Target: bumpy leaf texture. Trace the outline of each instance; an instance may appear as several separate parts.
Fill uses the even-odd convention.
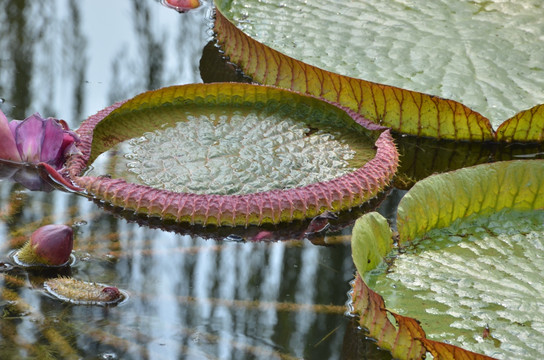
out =
[[[542,342],[544,318],[538,310],[544,300],[544,288],[542,284],[544,261],[541,256],[544,243],[543,212],[505,210],[488,216],[473,216],[459,220],[446,228],[427,232],[424,237],[406,245],[402,253],[396,256],[393,263],[386,271],[373,273],[366,278],[370,287],[383,296],[389,310],[417,318],[426,332],[429,339],[438,340],[446,339],[451,344],[499,358],[533,359],[542,357],[544,350]]]
[[[124,177],[92,176],[83,172],[100,154],[128,139],[151,137],[146,132],[172,126],[180,122],[189,121],[183,110],[196,108],[215,109],[222,114],[226,111],[238,112],[248,108],[261,109],[272,109],[275,113],[291,114],[296,121],[308,121],[307,136],[318,134],[329,122],[349,132],[374,133],[363,126],[380,132],[384,129],[369,122],[349,109],[343,109],[315,98],[280,89],[246,84],[219,83],[215,84],[196,84],[167,88],[142,94],[123,104],[117,104],[88,119],[79,129],[82,155],[73,157],[68,164],[69,174],[73,182],[95,197],[113,205],[148,215],[195,224],[238,225],[273,223],[313,217],[325,211],[339,211],[357,206],[375,196],[389,183],[397,168],[398,154],[388,131],[381,132],[375,143],[377,155],[359,168],[332,179],[291,188],[233,194],[194,193],[158,187],[154,184],[128,182]],[[193,162],[192,173],[199,171],[197,162]],[[360,136],[361,143],[369,140],[364,136]],[[157,160],[153,160],[148,166],[154,167]],[[222,139],[212,139],[212,145]],[[174,156],[175,160],[181,162],[181,157]],[[221,120],[217,119],[217,125],[222,126]]]
[[[357,220],[354,228],[352,245],[354,261],[358,270],[351,294],[352,298],[351,306],[353,312],[359,315],[359,323],[365,329],[369,336],[375,339],[380,347],[391,351],[394,358],[403,359],[420,359],[427,351],[432,353],[435,358],[440,359],[492,359],[484,355],[474,353],[452,345],[426,339],[425,332],[416,319],[388,311],[382,296],[370,289],[362,278],[365,272],[372,270],[370,258],[384,256],[383,250],[392,245],[391,232],[388,227],[387,220],[377,213],[369,213]],[[390,313],[396,321],[396,327],[389,318]]]
[[[417,183],[405,196],[399,205],[397,221],[399,242],[405,250],[390,257],[388,268],[373,270],[375,256],[383,256],[383,244],[392,244],[391,233],[384,218],[375,213],[366,214],[356,222],[352,242],[354,261],[359,274],[364,275],[372,287],[377,286],[393,306],[398,300],[410,304],[405,307],[395,307],[395,312],[402,311],[402,315],[392,313],[398,324],[398,329],[389,324],[382,298],[371,290],[358,275],[354,286],[353,305],[355,312],[361,315],[360,322],[379,343],[400,358],[415,358],[410,352],[419,343],[436,358],[462,359],[488,358],[450,344],[439,343],[437,339],[452,341],[500,357],[534,358],[539,356],[538,341],[533,335],[540,330],[540,320],[533,315],[535,292],[539,292],[541,276],[538,254],[543,245],[542,238],[534,231],[542,231],[544,160],[514,161],[481,165],[431,177]],[[408,243],[423,236],[422,245],[435,250],[422,250],[413,257]],[[473,340],[455,336],[455,332],[475,328],[480,332]],[[406,314],[425,320],[422,328],[433,328],[432,339],[425,335],[420,325]],[[378,284],[376,277],[380,273],[396,279],[397,283]],[[496,326],[490,330],[484,325],[486,320]],[[432,318],[449,308],[442,318]],[[428,283],[429,296],[422,291]],[[403,325],[409,325],[409,331],[401,330]],[[478,232],[483,239],[475,239]],[[451,316],[458,318],[451,323]],[[440,237],[432,233],[441,232]]]
[[[243,71],[261,83],[279,86],[323,97],[353,109],[371,120],[406,134],[459,140],[540,141],[544,116],[533,113],[528,134],[509,136],[502,132],[497,138],[489,121],[480,112],[501,120],[544,100],[542,70],[539,60],[543,55],[538,44],[542,31],[538,14],[539,4],[534,2],[521,6],[511,3],[493,3],[477,4],[473,2],[417,2],[408,6],[392,3],[326,1],[322,0],[294,1],[279,5],[271,1],[216,1],[218,9],[215,26],[218,42],[232,61],[240,65]],[[522,17],[525,28],[519,29],[518,22]],[[437,96],[458,100],[446,100]],[[459,102],[469,105],[474,111]]]

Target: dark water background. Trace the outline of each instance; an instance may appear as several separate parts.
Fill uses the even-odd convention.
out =
[[[164,230],[156,223],[145,223],[126,214],[119,214],[85,198],[59,191],[34,193],[9,180],[1,180],[0,185],[0,255],[4,262],[0,278],[0,359],[66,359],[262,359],[277,358],[336,359],[347,358],[390,359],[389,353],[378,350],[372,341],[365,340],[352,318],[345,315],[347,295],[354,272],[349,241],[351,227],[340,228],[315,239],[292,239],[290,229],[274,228],[285,240],[262,243],[240,242],[227,231],[189,229],[174,225]],[[207,45],[211,39],[211,0],[198,10],[181,15],[151,0],[50,0],[46,1],[0,0],[0,108],[10,118],[22,119],[33,113],[65,119],[72,128],[77,128],[86,117],[117,101],[129,98],[143,91],[169,85],[216,80],[235,80],[243,77],[227,69],[212,45]],[[64,223],[74,226],[76,263],[64,273],[81,280],[110,284],[126,290],[130,297],[124,304],[109,308],[72,305],[51,298],[42,291],[43,280],[58,273],[33,272],[9,266],[8,252],[23,243],[30,233],[40,226],[50,223]],[[382,205],[381,211],[392,216],[400,191]],[[305,224],[293,224],[293,234],[301,231]],[[202,53],[205,48],[207,53],[201,64]]]

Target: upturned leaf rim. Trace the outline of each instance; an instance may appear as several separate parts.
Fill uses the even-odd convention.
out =
[[[315,217],[325,211],[341,211],[360,205],[374,197],[390,183],[398,168],[398,153],[389,130],[370,122],[360,115],[339,105],[326,101],[327,106],[332,106],[344,111],[358,124],[371,131],[382,131],[375,142],[376,156],[359,169],[329,181],[288,189],[237,195],[194,194],[169,191],[138,184],[131,184],[124,180],[82,175],[91,157],[94,128],[111,114],[171,103],[184,104],[224,102],[248,102],[275,97],[283,101],[294,99],[298,101],[324,101],[318,98],[279,88],[252,84],[230,83],[214,83],[173,86],[143,93],[127,101],[117,103],[100,111],[83,122],[77,132],[81,140],[79,147],[81,154],[72,156],[67,163],[67,175],[74,184],[84,189],[88,195],[111,205],[140,214],[192,225],[242,226],[272,224]]]

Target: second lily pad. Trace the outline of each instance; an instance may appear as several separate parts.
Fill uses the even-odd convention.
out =
[[[459,221],[444,229],[434,230],[408,248],[406,253],[397,256],[392,267],[384,271],[370,274],[366,279],[369,286],[384,297],[389,309],[400,314],[418,318],[429,339],[440,340],[446,339],[452,344],[500,358],[532,359],[539,358],[544,354],[544,346],[538,341],[544,337],[544,318],[541,314],[540,308],[544,302],[544,286],[542,286],[544,258],[541,254],[544,247],[544,211],[526,212],[504,211],[489,216]]]
[[[544,320],[539,314],[542,303],[542,291],[544,235],[543,188],[544,160],[502,162],[482,165],[430,177],[417,183],[405,196],[399,204],[397,220],[399,244],[387,257],[387,261],[373,269],[385,252],[372,252],[374,242],[382,244],[387,248],[392,249],[391,233],[384,218],[374,213],[367,214],[358,220],[354,229],[353,254],[358,273],[365,278],[365,283],[358,276],[354,286],[354,308],[361,316],[361,324],[369,329],[370,334],[376,337],[380,346],[390,349],[397,357],[408,358],[411,350],[423,347],[435,357],[465,355],[469,353],[460,347],[485,354],[470,353],[467,358],[484,358],[488,357],[530,359],[543,357],[544,349],[540,344]],[[375,233],[368,234],[359,230],[362,224],[374,224]],[[393,326],[384,310],[385,306],[399,324],[398,330]]]
[[[389,182],[396,170],[398,155],[389,132],[349,110],[316,98],[281,89],[247,84],[222,83],[178,86],[145,93],[123,104],[118,104],[91,118],[78,130],[82,138],[82,156],[73,158],[68,165],[71,179],[94,196],[107,202],[145,214],[183,222],[225,225],[241,225],[271,223],[313,217],[326,210],[338,211],[359,205],[374,196]]]
[[[541,39],[543,35],[541,2],[533,0],[521,3],[513,1],[443,1],[430,3],[422,0],[402,2],[299,0],[279,3],[265,0],[215,0],[217,10],[215,28],[221,47],[233,62],[239,64],[245,73],[261,83],[285,87],[322,96],[357,110],[369,118],[403,133],[447,139],[478,141],[485,140],[542,142],[542,114],[539,105],[544,99],[541,59],[544,54]],[[511,118],[496,138],[488,118],[496,128],[505,119]],[[445,101],[435,96],[452,100]]]

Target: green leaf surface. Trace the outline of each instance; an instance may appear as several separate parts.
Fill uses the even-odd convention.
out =
[[[164,101],[156,105],[146,103],[136,108],[132,103],[124,105],[98,124],[94,131],[89,176],[99,176],[106,172],[110,178],[121,178],[130,182],[176,192],[225,195],[244,194],[305,186],[349,174],[375,157],[374,140],[368,131],[357,123],[345,112],[334,106],[316,99],[270,90],[268,96],[263,87],[263,99],[255,99],[249,91],[239,98],[223,98],[219,103],[208,94],[203,103],[197,98],[191,104],[188,97],[183,100]],[[104,151],[101,156],[106,161],[114,156],[108,167],[99,166],[101,158],[93,156]],[[119,142],[111,146],[112,134],[117,134]],[[160,91],[152,96],[161,98],[165,95]]]
[[[358,272],[363,275],[368,271],[373,269],[381,263],[384,258],[391,250],[393,242],[392,239],[392,234],[387,221],[383,216],[375,212],[372,212],[364,215],[356,221],[352,233],[352,256]]]
[[[356,282],[354,290],[355,309],[361,316],[360,324],[368,328],[368,323],[384,322],[385,313],[380,314],[370,300],[362,301],[362,294],[370,294],[370,288],[383,296],[384,305],[395,317],[399,326],[397,340],[401,333],[401,324],[407,319],[413,327],[416,318],[427,335],[409,335],[421,339],[426,349],[438,358],[482,358],[476,353],[483,353],[490,357],[528,359],[541,358],[544,353],[544,348],[539,340],[543,337],[544,321],[539,310],[544,302],[544,289],[541,285],[544,274],[544,201],[544,161],[540,160],[502,162],[480,165],[430,177],[417,183],[403,198],[398,207],[397,224],[400,247],[388,255],[388,259],[375,269],[365,267],[368,256],[357,248],[363,241],[352,242],[355,265],[365,281]],[[361,233],[370,242],[390,235],[390,229],[381,229],[376,233]],[[385,348],[395,348],[391,342],[391,335],[381,340],[379,331],[374,330],[371,335],[388,344]],[[405,351],[400,358],[410,358]],[[386,324],[383,331],[391,331]]]
[[[285,2],[254,0],[216,0],[217,8],[250,37],[288,56],[327,71],[455,100],[490,118],[495,126],[520,111],[544,102],[544,70],[542,63],[544,52],[541,42],[544,32],[541,21],[544,11],[542,2],[538,0],[516,1],[433,1],[388,2],[323,0],[296,0]],[[269,59],[249,60],[251,64],[244,69],[252,76],[253,70]],[[273,74],[279,70],[270,70]]]
[[[388,131],[369,122],[350,110],[316,98],[281,89],[247,84],[218,83],[177,86],[144,93],[122,104],[117,104],[88,119],[80,128],[82,156],[74,156],[67,165],[72,181],[97,198],[111,204],[143,214],[195,224],[240,225],[271,223],[314,217],[326,210],[339,211],[359,205],[373,197],[390,181],[397,168],[398,155]]]
[[[485,215],[505,209],[523,210],[544,209],[544,160],[532,160],[524,161],[520,160],[481,165],[462,169],[438,176],[431,176],[417,183],[406,195],[401,201],[398,208],[397,223],[400,244],[419,237],[429,230],[448,226],[457,219],[476,214]]]
[[[122,142],[100,155],[91,165],[92,170],[87,172],[86,176],[99,176],[105,172],[113,178],[122,178],[128,181],[171,191],[222,195],[243,194],[304,186],[323,181],[329,181],[337,177],[351,173],[374,157],[376,153],[372,141],[362,129],[352,128],[350,133],[335,127],[311,124],[296,120],[289,114],[266,110],[218,108],[212,109],[184,106],[171,109],[157,109],[148,114],[149,118],[164,121],[170,125],[151,128],[152,121],[146,121],[141,135]],[[132,130],[137,127],[139,117],[131,116]],[[114,156],[116,161],[107,161]],[[100,163],[109,165],[104,168]]]
[[[498,140],[509,142],[519,141],[520,142],[542,142],[544,139],[544,105],[537,105],[530,109],[521,112],[505,122],[497,129],[497,136]]]
[[[418,319],[431,340],[447,340],[451,344],[501,359],[536,359],[544,356],[544,346],[540,340],[544,337],[544,317],[540,310],[544,300],[543,272],[544,264],[544,211],[527,212],[515,212],[508,210],[485,216],[473,216],[469,219],[460,219],[447,228],[427,232],[424,238],[407,247],[403,253],[395,257],[393,265],[386,271],[365,278],[369,286],[383,296],[389,310]],[[490,334],[484,333],[487,327]]]
[[[402,133],[446,139],[481,141],[494,140],[495,134],[488,119],[458,102],[416,92],[333,73],[305,63],[285,55],[252,39],[237,28],[219,12],[217,11],[215,25],[218,40],[230,60],[240,65],[244,72],[252,76],[254,80],[266,84],[290,89],[320,97],[347,107],[361,114],[371,121],[387,126]]]

